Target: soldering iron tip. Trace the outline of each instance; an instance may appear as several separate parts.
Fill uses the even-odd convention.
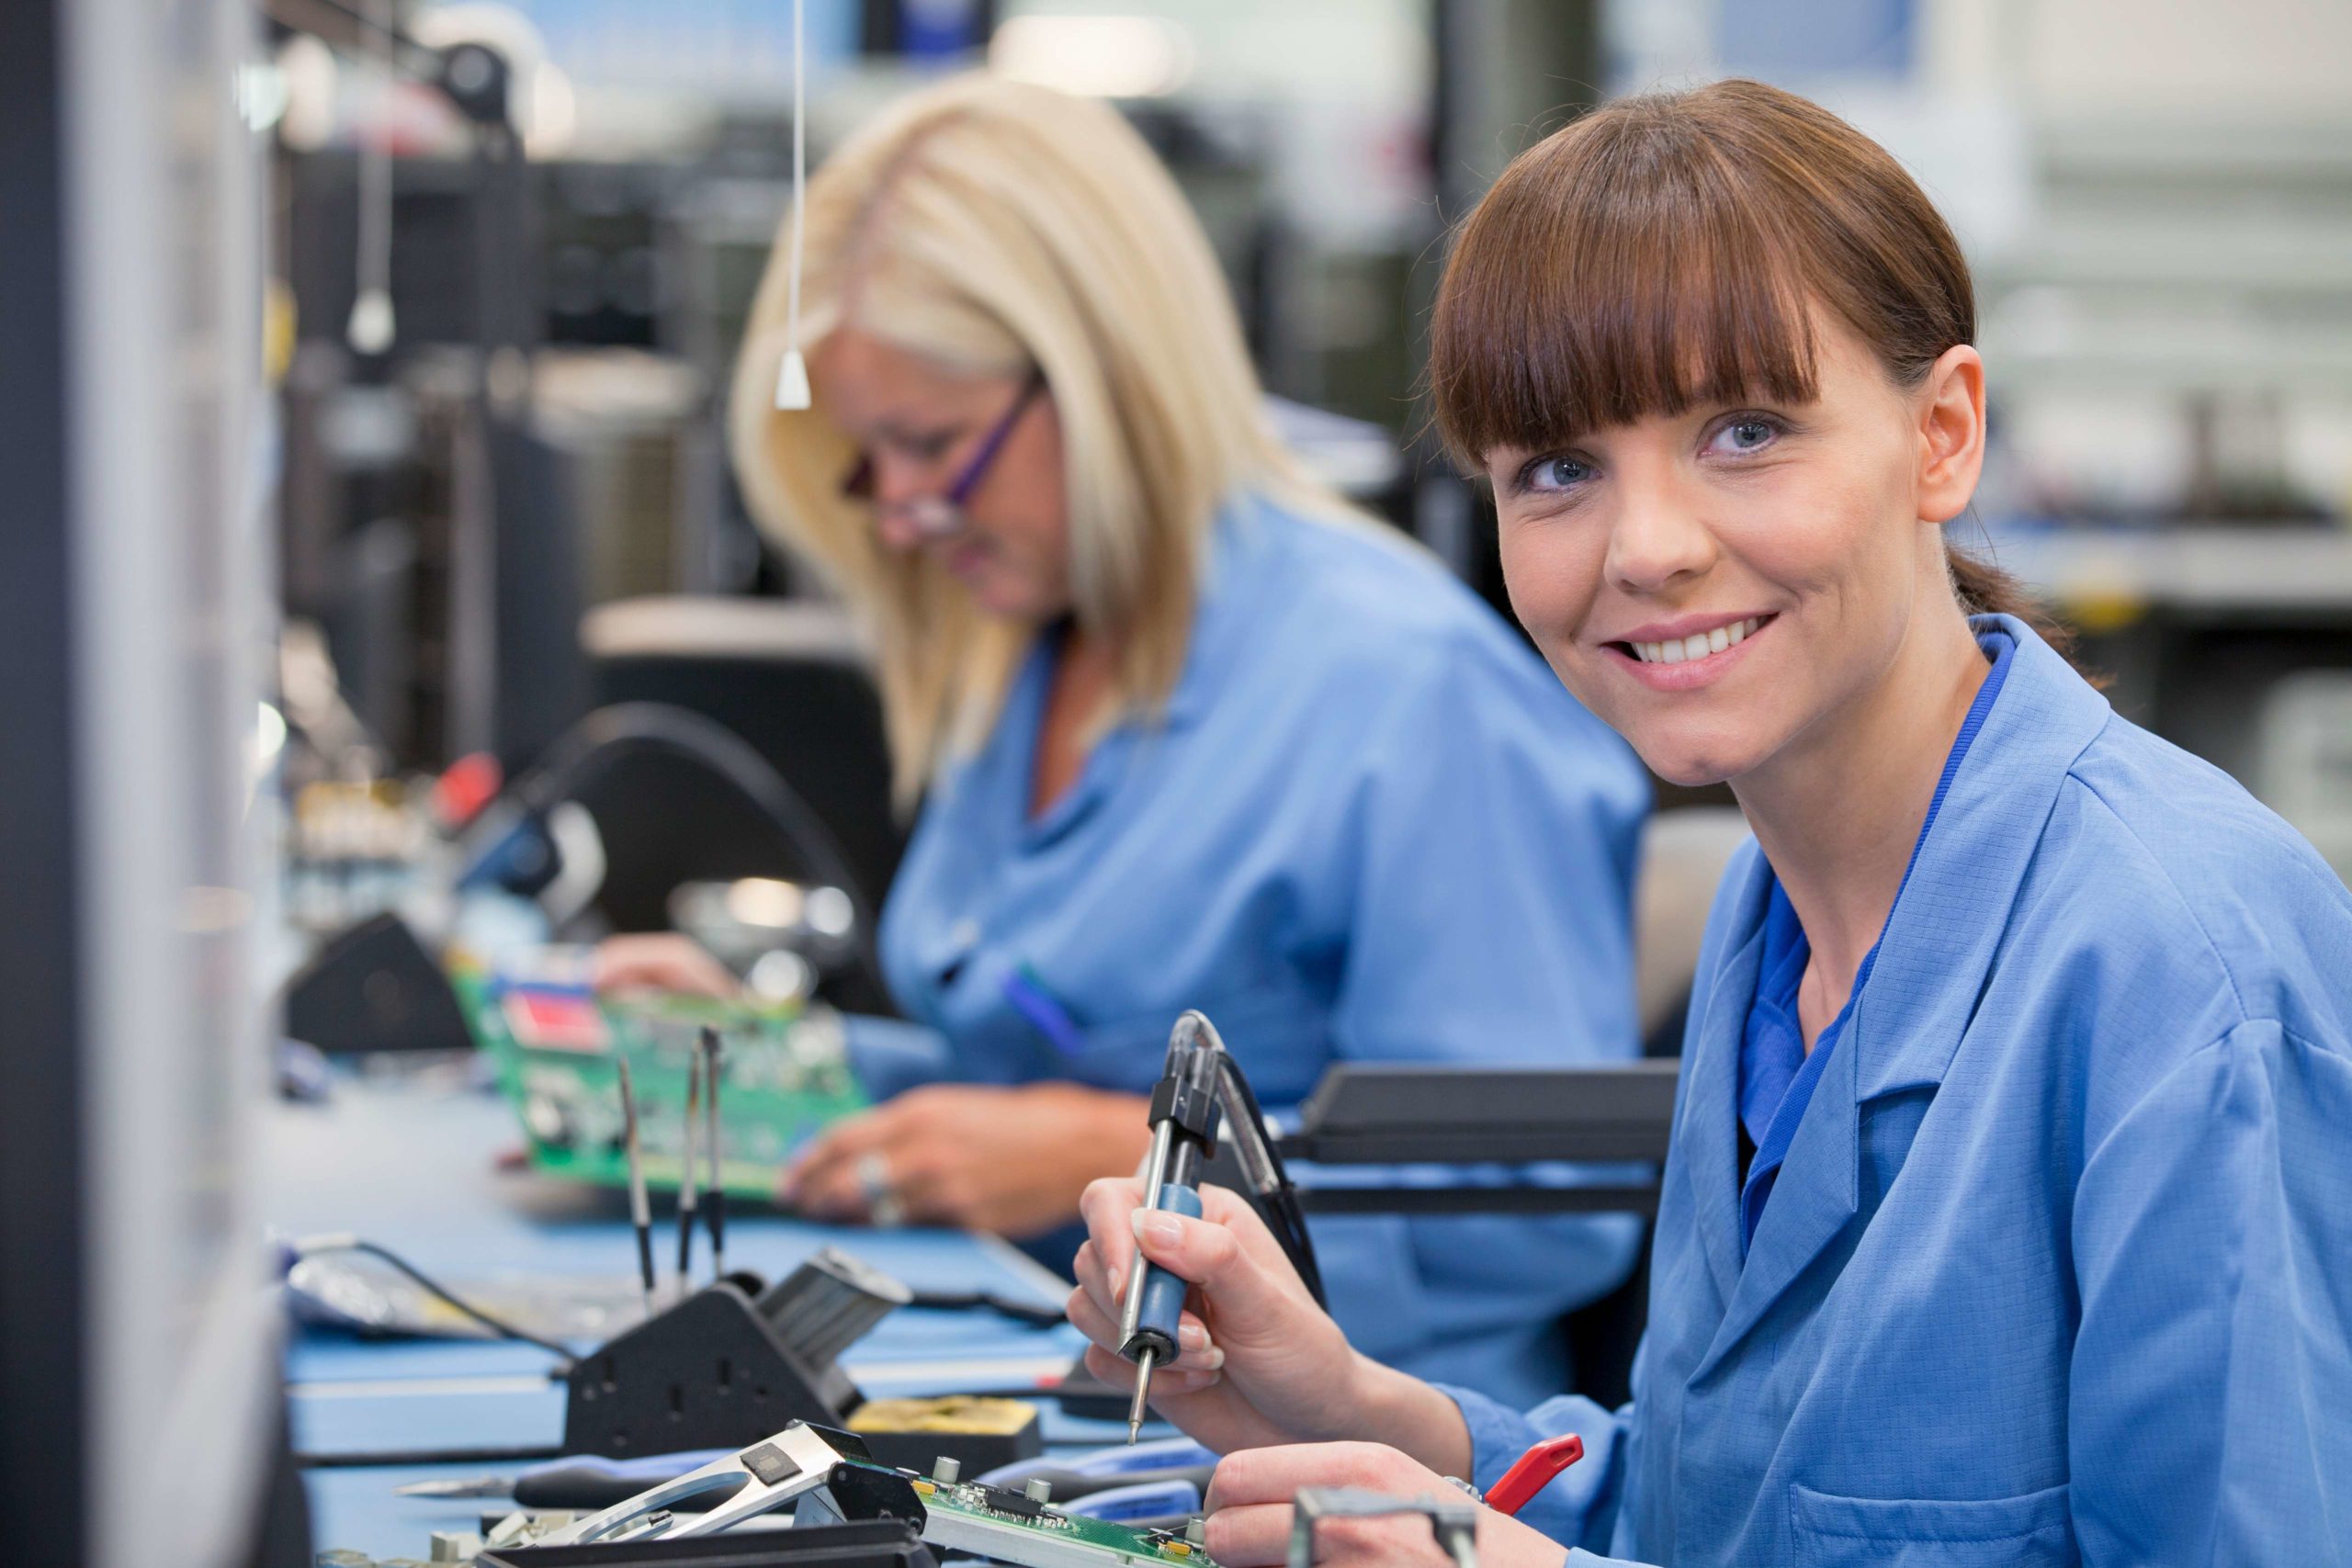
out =
[[[1154,1351],[1147,1349],[1138,1354],[1136,1364],[1136,1377],[1128,1426],[1127,1445],[1132,1446],[1136,1442],[1147,1410],[1149,1387],[1156,1359]]]

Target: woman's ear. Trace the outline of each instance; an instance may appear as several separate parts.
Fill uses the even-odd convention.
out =
[[[1946,350],[1929,369],[1919,394],[1920,465],[1917,475],[1919,517],[1939,525],[1960,514],[1975,492],[1984,456],[1984,388],[1982,358],[1973,346],[1962,344]]]

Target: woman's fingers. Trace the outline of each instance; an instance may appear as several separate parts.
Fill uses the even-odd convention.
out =
[[[810,1214],[863,1216],[869,1206],[860,1167],[872,1155],[888,1161],[894,1121],[887,1106],[840,1122],[808,1144],[786,1169],[778,1184],[778,1201]]]
[[[1123,1280],[1131,1264],[1134,1246],[1128,1215],[1141,1205],[1141,1181],[1133,1178],[1100,1179],[1089,1183],[1081,1194],[1080,1207],[1103,1280]]]
[[[736,996],[740,988],[733,974],[693,940],[676,932],[629,933],[606,939],[595,951],[596,988],[606,990],[649,989],[727,998]]]
[[[1302,1487],[1359,1487],[1401,1498],[1440,1495],[1445,1483],[1403,1452],[1384,1445],[1362,1441],[1261,1447],[1230,1453],[1219,1464],[1204,1499],[1210,1556],[1230,1568],[1284,1561],[1294,1520],[1292,1501]],[[1426,1525],[1411,1520],[1393,1522],[1337,1520],[1317,1529],[1317,1562],[1404,1564],[1439,1560]]]
[[[1203,1186],[1204,1217],[1233,1231],[1243,1250],[1257,1259],[1269,1278],[1281,1283],[1297,1301],[1312,1300],[1289,1257],[1255,1209],[1244,1196],[1221,1186]]]
[[[1223,1379],[1221,1371],[1177,1366],[1155,1371],[1152,1392],[1155,1401],[1193,1393],[1215,1386]],[[1116,1354],[1097,1345],[1089,1347],[1084,1361],[1090,1372],[1102,1382],[1114,1389],[1132,1390],[1136,1369]]]
[[[1208,1553],[1223,1568],[1249,1568],[1286,1562],[1293,1512],[1288,1503],[1270,1503],[1227,1507],[1212,1513],[1206,1523]]]
[[[1223,1366],[1223,1350],[1215,1345],[1204,1324],[1189,1312],[1179,1320],[1179,1359],[1166,1365],[1171,1369],[1215,1371]],[[1073,1292],[1068,1309],[1069,1319],[1097,1346],[1114,1352],[1120,1348],[1117,1319],[1099,1307],[1083,1291]]]
[[[1128,1215],[1131,1227],[1144,1256],[1189,1283],[1208,1304],[1210,1315],[1222,1323],[1238,1323],[1276,1334],[1302,1304],[1288,1286],[1296,1277],[1282,1260],[1279,1275],[1243,1242],[1235,1226],[1163,1211],[1136,1209]]]
[[[1344,1441],[1257,1448],[1229,1454],[1218,1464],[1204,1502],[1210,1511],[1265,1503],[1287,1503],[1302,1486],[1355,1486],[1408,1495],[1430,1489],[1441,1480],[1405,1453],[1381,1443]]]

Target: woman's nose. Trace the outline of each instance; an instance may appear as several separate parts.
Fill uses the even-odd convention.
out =
[[[1713,533],[1687,502],[1668,491],[1623,495],[1611,530],[1605,570],[1611,583],[1635,592],[1656,591],[1684,577],[1702,574],[1713,565],[1718,553]]]

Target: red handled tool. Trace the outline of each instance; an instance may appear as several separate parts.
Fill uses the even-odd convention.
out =
[[[1580,1437],[1571,1434],[1543,1441],[1529,1449],[1486,1494],[1485,1503],[1500,1513],[1514,1516],[1558,1475],[1583,1457],[1584,1449]]]

